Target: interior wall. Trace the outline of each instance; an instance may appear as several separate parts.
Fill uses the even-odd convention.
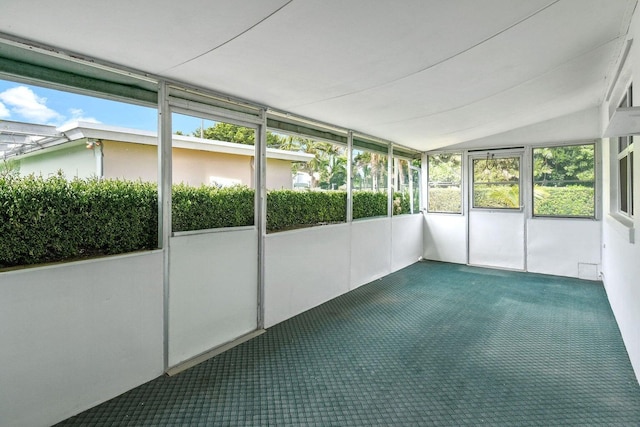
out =
[[[269,327],[392,272],[416,262],[422,253],[422,214],[365,219],[346,224],[329,225],[268,234],[265,241],[265,327]]]
[[[47,426],[72,416],[163,374],[163,313],[162,252],[155,251],[151,253],[124,255],[85,261],[30,268],[0,273],[0,373],[0,425],[16,427]]]
[[[600,246],[601,222],[593,220],[581,219],[532,218],[527,221],[527,270],[531,272],[581,278],[589,280],[600,280],[600,265],[601,261]]]
[[[265,239],[265,277],[264,281],[265,303],[265,328],[272,326],[349,291],[350,257],[350,233],[348,224],[336,224],[268,234]]]
[[[526,203],[524,212],[502,212],[498,210],[476,210],[462,214],[424,213],[424,258],[438,261],[489,266],[499,268],[525,269],[531,272],[582,278],[590,280],[599,280],[601,260],[601,220],[568,218],[548,218],[532,217]],[[531,187],[531,168],[523,168],[523,191]],[[545,132],[539,136],[543,138],[549,133],[548,126],[544,126]],[[488,147],[493,146],[490,140],[482,139]],[[423,159],[423,165],[429,164],[425,155]],[[539,139],[537,145],[545,143],[544,139]],[[528,134],[529,141],[537,136]],[[502,137],[498,134],[496,141],[501,142]],[[428,188],[426,178],[422,188]],[[562,124],[562,120],[558,119],[553,123]],[[427,177],[427,171],[423,169],[423,176]],[[462,179],[469,179],[465,174]],[[470,197],[465,190],[465,197]],[[471,187],[467,182],[465,188]],[[599,170],[597,176],[602,176]]]
[[[467,219],[465,215],[455,214],[441,214],[425,212],[424,216],[423,233],[423,258],[431,260],[463,264],[467,264],[467,229],[466,225]]]
[[[424,216],[419,212],[418,214],[394,216],[392,220],[391,260],[391,271],[395,271],[417,262],[422,256],[423,224]]]
[[[637,149],[634,158],[634,187],[635,217],[624,222],[612,212],[611,208],[612,193],[617,187],[617,170],[611,167],[618,159],[612,161],[611,144],[617,144],[617,139],[603,139],[603,193],[602,208],[604,217],[602,235],[602,266],[603,280],[610,303],[615,316],[636,376],[640,382],[640,251],[639,235],[637,231],[640,226],[640,165]],[[609,114],[617,107],[621,94],[632,80],[636,87],[640,81],[640,47],[638,43],[640,32],[640,11],[635,10],[627,39],[634,39],[626,61],[622,62],[621,73],[614,85],[610,100],[603,103],[601,110],[602,128],[607,129]],[[635,90],[633,107],[640,106],[640,98]],[[638,144],[640,138],[636,135],[634,145]]]
[[[350,289],[354,289],[364,284],[377,279],[391,272],[391,250],[390,246],[391,238],[391,220],[387,217],[380,218],[362,219],[352,222],[350,229],[351,236],[350,261]]]

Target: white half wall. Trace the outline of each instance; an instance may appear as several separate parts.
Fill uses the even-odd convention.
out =
[[[387,217],[382,218],[364,219],[354,221],[350,227],[351,238],[350,251],[350,289],[354,289],[362,285],[384,276],[391,272],[391,242],[392,236],[391,231],[392,223],[391,219]]]
[[[422,257],[423,239],[423,224],[424,218],[422,214],[414,214],[412,215],[406,215],[394,216],[392,219],[392,230],[391,271],[396,271],[416,262]]]
[[[609,301],[616,320],[637,379],[640,383],[640,246],[638,229],[640,229],[640,218],[638,214],[630,223],[623,224],[621,220],[609,214],[605,214],[602,226],[602,268],[603,280]],[[603,212],[610,212],[611,190],[611,179],[617,179],[616,175],[617,171],[611,172],[611,164],[615,162],[610,161],[609,139],[604,139],[603,144]],[[636,173],[634,177],[634,198],[637,211],[640,198],[640,174]],[[634,156],[634,171],[640,171],[640,165],[639,156]],[[638,59],[640,62],[640,54],[636,53]]]
[[[599,280],[600,261],[600,222],[593,220],[532,218],[527,221],[527,271],[539,273],[580,278],[590,280]]]
[[[174,366],[257,329],[257,317],[258,313],[257,230],[254,228],[246,230],[235,230],[186,235],[170,238],[169,271],[169,367]]]
[[[159,376],[163,373],[163,309],[162,252],[156,251],[24,269],[0,273],[0,408],[0,426],[48,426],[72,416]]]
[[[265,239],[265,327],[272,326],[349,291],[350,237],[349,224],[337,224],[268,234]]]
[[[270,327],[369,282],[416,262],[422,253],[422,214],[400,216],[392,218],[375,218],[355,221],[350,224],[329,225],[269,234],[265,237],[265,327]]]
[[[640,232],[640,161],[637,146],[634,157],[633,198],[635,214],[633,218],[619,216],[616,211],[618,187],[618,179],[617,138],[604,138],[602,142],[603,195],[602,202],[603,219],[602,228],[602,266],[603,280],[609,301],[626,347],[628,355],[638,380],[640,383]],[[608,101],[601,105],[602,129],[607,130],[609,123],[609,116],[619,104],[630,83],[634,82],[636,90],[640,75],[640,9],[635,8],[632,20],[626,39],[631,46],[626,61],[622,54],[620,60],[625,62],[615,65],[621,70]],[[638,94],[634,90],[633,105],[636,109],[640,104]],[[634,146],[640,144],[640,139],[635,135]]]
[[[604,221],[603,232],[603,261],[602,266],[604,283],[609,301],[615,316],[637,379],[640,383],[640,248],[638,243],[630,243],[628,237],[628,231],[613,218],[609,217]]]
[[[466,216],[455,214],[424,213],[423,239],[423,255],[424,259],[446,262],[465,264],[467,263],[467,247]]]

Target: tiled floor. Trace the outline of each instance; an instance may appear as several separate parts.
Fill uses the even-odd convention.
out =
[[[174,377],[162,377],[59,424],[65,426],[328,426],[505,425],[509,426],[590,425],[640,425],[640,391],[601,283],[532,274],[483,269],[445,263],[421,262],[358,289],[269,329],[267,333]]]

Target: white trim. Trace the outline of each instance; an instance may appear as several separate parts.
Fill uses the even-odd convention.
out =
[[[126,128],[86,122],[75,122],[59,128],[58,131],[62,132],[63,136],[33,150],[20,155],[25,156],[40,152],[45,149],[63,148],[68,144],[81,139],[87,138],[156,146],[158,142],[157,132]],[[227,142],[182,135],[172,135],[172,147],[254,157],[256,148],[252,145]],[[315,157],[311,154],[270,148],[266,148],[267,158],[272,159],[307,162]]]

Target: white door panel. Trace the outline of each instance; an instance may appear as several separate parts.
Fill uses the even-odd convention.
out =
[[[526,253],[525,212],[522,179],[524,169],[526,169],[523,150],[503,152],[491,151],[469,155],[468,161],[469,199],[467,204],[468,224],[468,262],[473,265],[520,270],[526,270]]]
[[[471,211],[469,217],[469,263],[474,265],[523,270],[525,266],[524,239],[524,215],[520,212],[480,211]]]

